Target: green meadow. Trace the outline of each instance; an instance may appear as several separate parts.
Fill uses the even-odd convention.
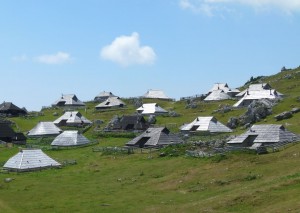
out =
[[[144,151],[136,150],[134,154],[118,153],[94,152],[93,147],[122,147],[130,139],[131,135],[119,134],[106,136],[99,132],[95,125],[84,133],[86,137],[97,142],[96,145],[80,148],[57,150],[45,150],[44,152],[54,159],[60,162],[75,160],[76,164],[68,164],[59,169],[49,169],[40,171],[19,173],[11,172],[0,172],[0,213],[27,212],[130,212],[300,212],[300,166],[300,144],[291,145],[278,152],[261,155],[244,152],[234,152],[207,158],[198,158],[188,157],[184,155],[160,157],[160,151]],[[144,103],[151,102],[156,102],[165,109],[175,111],[180,117],[158,116],[156,125],[167,126],[174,132],[178,132],[180,126],[184,123],[191,122],[195,117],[212,115],[225,124],[230,117],[242,115],[247,109],[236,109],[226,113],[214,111],[225,105],[232,105],[236,102],[232,100],[209,103],[197,100],[197,109],[186,109],[186,101],[143,100]],[[300,134],[300,113],[294,114],[292,118],[278,122],[274,119],[274,115],[300,106],[300,68],[263,78],[263,82],[270,83],[272,87],[284,94],[285,98],[273,108],[273,114],[258,123],[267,123],[282,124],[289,130]],[[63,114],[62,110],[52,108],[43,110],[30,117],[9,118],[16,124],[14,128],[25,133],[35,126],[38,121],[52,121],[59,117],[53,113]],[[135,112],[136,107],[129,102],[127,107],[121,110],[99,111],[94,110],[95,103],[91,102],[87,103],[87,108],[80,110],[82,114],[92,121],[99,120],[105,122],[98,128],[102,129],[115,115],[131,114]],[[1,166],[12,156],[18,152],[20,148],[16,146],[11,148],[0,147],[0,162]],[[245,131],[239,127],[232,134],[239,134]],[[28,143],[35,143],[39,141],[30,139]],[[6,182],[4,178],[12,178],[11,182]]]

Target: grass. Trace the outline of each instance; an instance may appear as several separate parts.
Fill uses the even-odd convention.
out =
[[[60,161],[68,159],[76,159],[77,164],[64,167],[60,169],[53,169],[37,172],[0,174],[1,180],[7,177],[14,178],[12,182],[8,183],[0,182],[0,208],[6,212],[133,212],[151,212],[155,211],[162,212],[192,212],[196,211],[221,212],[260,212],[267,211],[271,204],[273,210],[280,212],[286,212],[290,207],[297,208],[297,201],[295,197],[299,196],[300,178],[298,164],[300,157],[300,144],[279,152],[260,156],[244,153],[234,153],[221,160],[178,157],[167,157],[161,158],[154,154],[152,158],[145,154],[136,153],[132,155],[104,155],[98,152],[92,152],[91,147],[69,150],[47,151],[48,155]],[[5,161],[7,157],[17,152],[17,148],[7,149],[1,148],[0,161]]]
[[[252,153],[236,152],[230,153],[225,156],[219,155],[209,158],[193,158],[184,156],[184,147],[167,148],[163,150],[168,154],[164,157],[159,157],[160,152],[147,153],[121,154],[93,152],[91,148],[99,146],[108,147],[122,146],[135,135],[125,133],[108,135],[96,132],[92,128],[84,134],[90,139],[96,140],[100,143],[93,146],[74,149],[50,150],[44,151],[51,157],[61,162],[67,160],[76,160],[77,164],[65,166],[61,169],[50,169],[37,172],[21,173],[0,173],[0,212],[112,212],[300,212],[300,205],[298,199],[300,195],[300,171],[299,166],[300,154],[300,144],[288,147],[279,152],[263,155],[256,155]],[[278,123],[283,124],[290,130],[300,134],[299,122],[300,112],[287,120],[276,122],[273,116],[278,113],[289,110],[293,107],[300,107],[298,100],[300,89],[300,68],[288,72],[284,72],[265,78],[265,82],[270,82],[273,88],[287,95],[285,99],[273,108],[273,114],[259,123]],[[190,122],[198,116],[213,115],[223,123],[233,116],[240,116],[246,109],[239,109],[224,113],[212,113],[222,105],[233,104],[233,100],[209,103],[197,102],[197,109],[185,109],[186,102],[178,101],[144,100],[144,103],[155,101],[164,108],[178,112],[181,117],[157,117],[157,125],[171,126],[171,130],[178,132],[178,128],[181,124]],[[82,114],[91,120],[104,120],[103,128],[113,116],[134,113],[135,107],[130,104],[122,110],[98,111],[93,110],[96,103],[88,102],[86,111],[81,109]],[[63,112],[59,109],[45,109],[43,115],[26,118],[11,118],[16,124],[16,128],[24,133],[34,127],[38,121],[53,121],[58,117],[53,115],[55,111],[61,116]],[[18,152],[18,147],[8,148],[0,147],[0,164],[4,164],[7,159]],[[206,141],[224,137],[224,135],[208,136],[196,136],[192,139]],[[14,178],[10,183],[5,182],[4,178]],[[238,134],[244,131],[238,128],[233,134]],[[283,78],[287,74],[292,74],[292,79]],[[42,140],[45,146],[50,141]],[[34,143],[39,141],[30,140],[29,143]]]

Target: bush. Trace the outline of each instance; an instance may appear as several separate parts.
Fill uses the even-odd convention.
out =
[[[212,157],[212,162],[217,163],[218,163],[222,161],[227,159],[227,156],[223,154],[218,154]]]
[[[100,138],[98,137],[103,138],[135,138],[136,136],[136,134],[132,132],[96,132],[98,133],[94,133],[91,135],[95,138]]]
[[[177,144],[175,145],[170,145],[165,147],[160,150],[161,152],[160,156],[162,157],[167,156],[175,157],[179,156],[184,155],[186,154],[186,150],[191,149],[192,144]]]

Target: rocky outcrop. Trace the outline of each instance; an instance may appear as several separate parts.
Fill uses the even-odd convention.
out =
[[[239,123],[239,119],[235,117],[230,117],[227,123],[227,127],[232,128],[230,129],[234,129],[238,127]]]
[[[150,115],[148,119],[148,123],[151,124],[155,124],[156,122],[156,116],[154,115]]]
[[[287,111],[283,112],[273,117],[277,120],[278,121],[291,118],[293,116],[291,112],[290,111]]]
[[[291,118],[292,116],[293,118],[293,114],[295,114],[299,112],[300,112],[300,108],[296,107],[293,108],[289,111],[285,111],[273,117],[278,121]]]
[[[186,99],[186,104],[185,109],[193,109],[197,108],[198,104],[197,106],[197,101],[193,99],[188,99],[187,101]]]
[[[248,106],[247,111],[245,114],[239,117],[239,123],[242,125],[248,124],[248,123],[252,124],[262,120],[263,119],[272,114],[272,107],[274,106],[274,102],[267,100],[259,100],[253,102]]]

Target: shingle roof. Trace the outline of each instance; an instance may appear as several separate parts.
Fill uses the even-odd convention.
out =
[[[96,101],[104,100],[110,97],[118,97],[111,92],[103,91],[104,92],[100,92],[94,99]]]
[[[247,101],[248,102],[252,100],[269,99],[278,99],[282,97],[279,95],[278,95],[277,91],[273,89],[268,89],[270,90],[257,90],[247,91],[243,97],[236,103],[232,106],[236,107],[244,105],[243,102]]]
[[[106,97],[117,97],[111,92],[103,91],[99,93],[96,97],[101,97],[99,98]]]
[[[141,97],[146,98],[162,99],[172,99],[169,97],[161,90],[160,90],[151,89],[146,92],[148,93],[146,93]]]
[[[205,101],[211,101],[224,100],[231,99],[232,97],[222,90],[214,90],[216,91],[212,91],[204,100]]]
[[[144,104],[140,107],[137,109],[135,110],[139,113],[143,115],[160,114],[164,114],[168,113],[168,111],[159,106],[157,103],[147,103],[149,104]]]
[[[250,84],[249,87],[236,95],[237,97],[241,97],[245,95],[247,92],[248,91],[258,91],[267,90],[271,89],[271,86],[267,83],[262,83],[258,84]]]
[[[104,108],[119,107],[123,107],[127,105],[118,97],[109,97],[108,99],[103,102],[99,104],[94,108],[99,109]]]
[[[40,169],[50,167],[56,167],[61,166],[61,164],[51,158],[39,149],[24,149],[12,157],[5,163],[3,167],[8,169],[11,170],[22,171]]]
[[[57,125],[61,125],[62,123],[66,122],[67,125],[80,124],[91,124],[92,122],[90,121],[81,114],[80,112],[76,111],[69,111],[67,112],[66,112],[60,117],[53,122],[53,123]]]
[[[6,123],[0,123],[0,138],[2,141],[9,142],[16,144],[26,144],[26,138],[23,133],[16,133],[10,126],[10,124]]]
[[[15,135],[16,134],[12,128],[11,128],[9,124],[5,123],[0,123],[0,138],[13,138]]]
[[[84,136],[77,131],[65,131],[59,135],[55,138],[51,144],[53,146],[77,146],[84,145],[90,143],[90,141]]]
[[[230,93],[236,93],[241,92],[238,89],[230,88],[227,83],[217,83],[215,84],[214,84],[212,88],[209,90],[209,94],[210,93],[214,91],[222,90],[226,93],[232,92]]]
[[[236,144],[243,143],[248,137],[249,136],[256,136],[255,141],[254,139],[253,143],[272,143],[287,142],[291,142],[297,140],[299,140],[299,136],[293,133],[286,130],[282,125],[266,124],[264,125],[254,125],[245,133],[227,142],[229,144]]]
[[[165,127],[159,127],[155,128],[149,128],[144,132],[143,133],[127,143],[125,144],[128,146],[150,147],[160,146],[183,143],[183,142],[180,138],[173,134]]]
[[[61,129],[56,126],[55,125],[53,122],[39,122],[35,127],[28,132],[28,136],[33,137],[53,136],[59,135],[62,131]]]
[[[223,132],[232,132],[232,130],[220,122],[215,118],[211,116],[209,117],[198,117],[192,122],[186,125],[181,128],[182,131],[207,131],[212,133]]]
[[[144,115],[155,114],[164,114],[169,112],[167,111],[161,107],[156,103],[146,103],[148,104],[143,104],[142,106],[137,109],[136,109],[138,113],[140,113]]]
[[[52,105],[55,106],[85,106],[85,104],[77,98],[75,94],[68,94],[66,95],[62,95],[62,96],[59,100],[55,101]]]
[[[11,102],[2,102],[4,103],[0,104],[0,113],[11,113],[11,112],[15,113],[26,114],[27,112],[25,110],[18,107]]]
[[[120,120],[120,124],[122,129],[126,130],[128,127],[128,125],[133,125],[133,129],[140,130],[145,130],[148,126],[146,121],[143,116],[139,115],[124,115]]]

